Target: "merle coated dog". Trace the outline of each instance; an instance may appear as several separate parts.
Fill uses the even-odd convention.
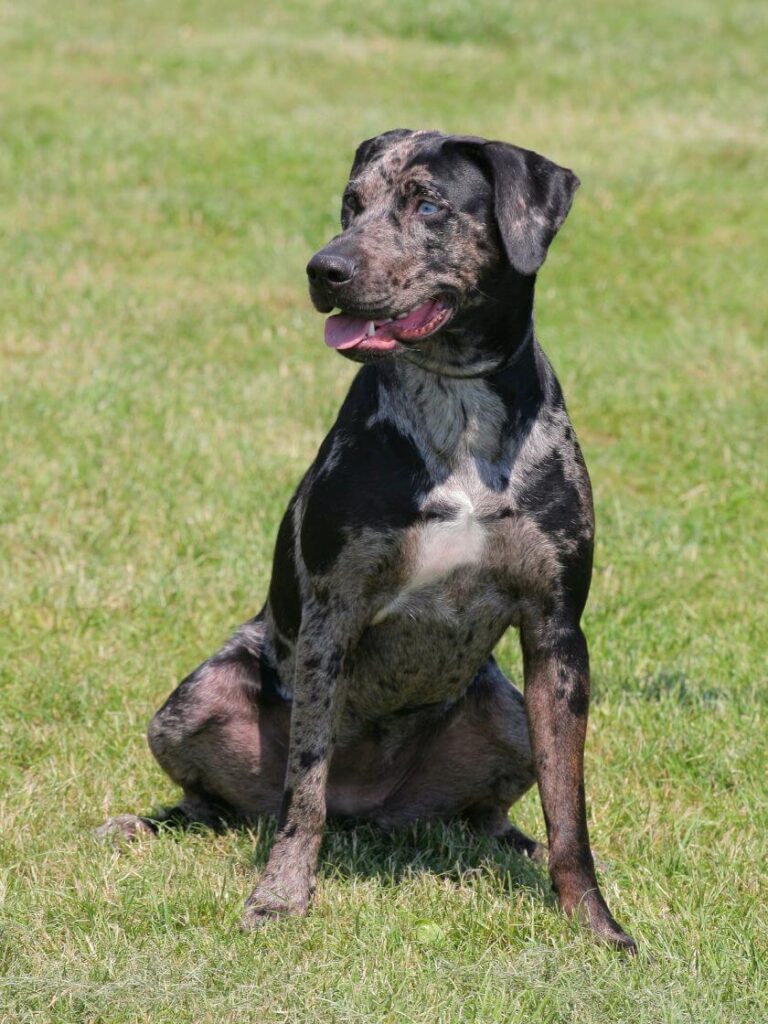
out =
[[[245,907],[244,927],[307,910],[315,885],[316,862],[327,812],[393,827],[423,817],[459,817],[547,864],[561,907],[584,920],[603,940],[632,951],[635,945],[610,914],[596,880],[586,823],[583,760],[589,693],[588,650],[579,624],[591,581],[593,514],[589,477],[554,374],[534,335],[532,315],[536,274],[580,184],[574,174],[533,152],[499,142],[429,131],[394,130],[359,145],[343,200],[341,232],[311,258],[307,270],[312,302],[322,312],[342,311],[326,320],[325,344],[362,365],[326,439],[291,500],[278,533],[268,599],[262,611],[180,684],[148,726],[151,751],[185,796],[165,817],[210,823],[278,813],[278,831],[266,868]],[[507,810],[537,781],[548,833],[548,851],[510,825]],[[503,675],[491,652],[510,625],[521,631],[525,698]],[[157,831],[157,818],[124,815],[104,828],[129,837]]]

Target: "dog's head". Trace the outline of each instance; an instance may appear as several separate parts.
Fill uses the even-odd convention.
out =
[[[472,137],[402,129],[390,131],[362,143],[357,150],[342,203],[342,232],[312,257],[307,268],[311,299],[320,312],[342,311],[326,322],[326,344],[359,361],[395,354],[433,358],[442,342],[456,345],[471,312],[474,321],[482,304],[502,302],[516,278],[532,281],[545,258],[550,243],[566,217],[579,181],[572,172],[535,153],[504,143]]]

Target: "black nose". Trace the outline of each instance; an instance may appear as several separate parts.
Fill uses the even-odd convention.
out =
[[[333,288],[348,283],[355,274],[355,267],[353,261],[341,255],[325,253],[321,250],[313,256],[306,268],[309,279],[312,284]]]

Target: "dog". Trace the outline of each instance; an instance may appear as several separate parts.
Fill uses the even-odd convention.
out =
[[[587,830],[583,762],[590,685],[588,651],[580,622],[591,582],[594,524],[590,482],[557,379],[533,332],[535,277],[580,185],[574,173],[529,150],[483,138],[397,129],[359,145],[342,203],[341,232],[311,258],[307,268],[311,302],[326,315],[325,344],[361,365],[335,422],[289,504],[277,536],[270,587],[264,608],[178,686],[149,724],[148,742],[158,763],[185,794],[178,806],[157,816],[122,815],[101,830],[129,838],[158,831],[160,821],[219,823],[277,814],[277,833],[266,868],[245,906],[243,928],[254,928],[272,917],[306,913],[314,890],[319,848],[327,813],[394,827],[422,818],[459,818],[547,865],[561,907],[610,944],[633,953],[636,944],[612,917],[598,886]],[[510,825],[508,808],[537,781],[549,840],[547,849]],[[510,625],[520,629],[525,697],[504,675],[491,653]]]

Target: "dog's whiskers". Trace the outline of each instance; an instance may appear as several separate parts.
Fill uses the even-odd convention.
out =
[[[490,302],[498,304],[500,302],[499,298],[488,294],[476,286],[472,286],[470,290],[470,294],[475,294],[485,299]]]

